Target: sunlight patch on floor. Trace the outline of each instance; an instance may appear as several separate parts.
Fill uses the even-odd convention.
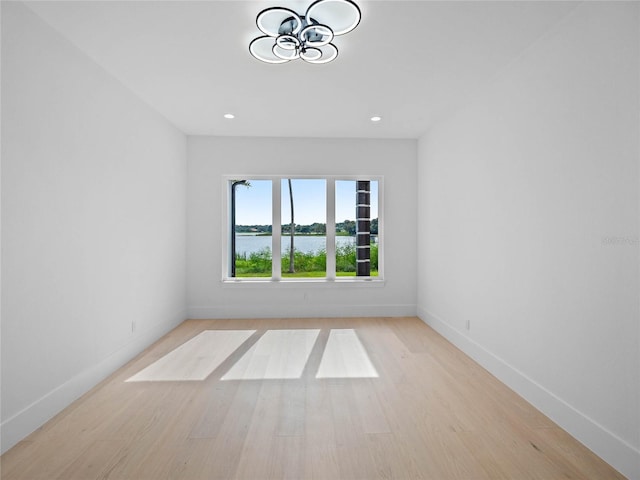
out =
[[[222,380],[288,379],[300,378],[319,334],[320,329],[298,329],[294,330],[268,330],[222,378]]]
[[[205,379],[240,346],[254,334],[256,330],[207,330],[196,336],[128,379],[127,382],[161,381],[201,381]]]
[[[353,329],[331,329],[329,336],[319,367],[316,378],[377,378],[378,374],[369,357],[364,347]]]
[[[297,379],[301,378],[320,333],[320,329],[287,329],[285,330],[268,330],[252,345],[247,344],[242,351],[247,350],[229,369],[220,380],[260,380]],[[257,330],[205,330],[131,377],[125,382],[172,381],[200,381],[204,380],[255,334]],[[316,379],[341,378],[375,378],[379,376],[357,334],[354,329],[331,329],[315,375]]]

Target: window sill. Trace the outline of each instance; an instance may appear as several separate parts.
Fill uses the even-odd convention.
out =
[[[376,288],[384,287],[385,283],[385,279],[373,277],[357,279],[353,278],[338,278],[334,279],[318,278],[290,278],[275,280],[271,278],[255,278],[247,277],[237,278],[229,277],[222,280],[223,287],[228,287],[233,288],[237,287],[244,288],[254,287],[265,288],[297,288],[306,287],[311,285],[315,288],[353,287]]]

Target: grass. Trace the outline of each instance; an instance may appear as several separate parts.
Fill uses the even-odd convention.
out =
[[[282,278],[319,278],[326,277],[326,250],[320,250],[316,252],[301,252],[294,249],[294,263],[295,273],[288,273],[289,261],[289,254],[288,250],[282,254]],[[270,248],[246,255],[236,254],[236,277],[271,277],[272,259]],[[356,245],[344,245],[336,248],[336,276],[341,277],[355,277],[356,263]],[[371,276],[378,276],[378,245],[371,245]]]
[[[297,272],[292,274],[287,272],[282,272],[282,278],[326,278],[326,272],[322,271],[314,271],[312,272]],[[268,272],[261,272],[249,274],[236,272],[236,277],[249,278],[271,278],[271,271]],[[336,277],[356,277],[355,272],[336,272]],[[372,277],[378,277],[378,271],[372,271],[371,274]]]

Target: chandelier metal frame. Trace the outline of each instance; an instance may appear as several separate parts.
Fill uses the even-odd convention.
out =
[[[358,6],[351,0],[317,0],[309,6],[305,14],[301,15],[290,9],[282,7],[271,7],[261,11],[256,18],[256,24],[259,30],[265,34],[254,39],[249,45],[249,50],[252,56],[261,61],[274,64],[286,63],[292,60],[299,59],[311,64],[322,64],[332,62],[338,55],[338,48],[332,43],[335,37],[348,33],[357,27],[361,19],[361,12]]]

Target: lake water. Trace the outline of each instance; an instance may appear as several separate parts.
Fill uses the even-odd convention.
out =
[[[247,255],[267,248],[271,249],[272,241],[272,236],[259,236],[248,234],[238,234],[236,237],[236,253],[241,254],[246,253]],[[299,251],[307,253],[314,253],[326,248],[326,236],[296,236],[294,240],[294,248]],[[348,244],[355,244],[355,236],[336,236],[336,246],[340,246]],[[286,251],[289,245],[289,236],[282,236],[281,243],[283,252]],[[371,240],[374,241],[374,236]]]

